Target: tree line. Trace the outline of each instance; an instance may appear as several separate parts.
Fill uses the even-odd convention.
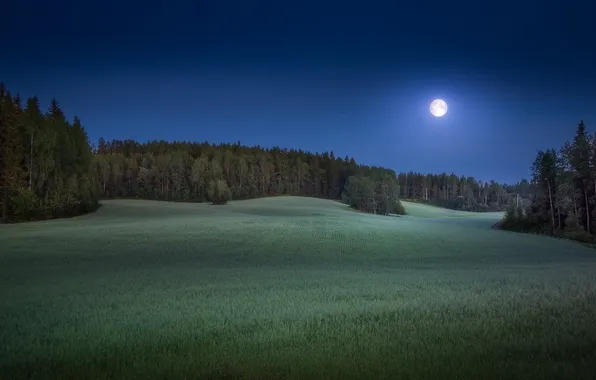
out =
[[[210,201],[210,192],[222,189],[232,199],[242,199],[282,195],[296,195],[343,200],[359,210],[382,214],[404,212],[398,199],[404,199],[429,203],[448,208],[472,211],[502,211],[514,203],[527,200],[529,196],[527,180],[512,186],[489,182],[478,181],[473,178],[446,174],[397,173],[391,169],[358,165],[354,159],[349,157],[336,157],[333,152],[315,153],[292,149],[252,147],[243,146],[239,143],[214,145],[209,143],[153,141],[143,143],[133,140],[106,140],[100,138],[94,150],[95,154],[93,164],[102,197],[112,198],[125,197],[181,201]]]
[[[237,143],[216,145],[208,143],[153,141],[142,143],[132,140],[114,140],[107,142],[101,137],[95,148],[92,169],[96,176],[101,197],[109,198],[130,197],[161,200],[225,203],[228,199],[241,199],[285,195],[307,196],[331,199],[343,200],[363,211],[386,214],[397,211],[393,206],[399,205],[398,194],[394,191],[388,192],[387,188],[398,189],[396,173],[390,169],[358,165],[354,159],[349,157],[336,157],[333,152],[313,153],[293,149],[249,147]],[[367,183],[357,181],[362,178],[366,178]],[[382,197],[386,202],[375,202]],[[349,180],[353,185],[345,187]]]
[[[572,140],[565,141],[560,147],[538,151],[535,159],[531,166],[532,172],[531,187],[533,188],[531,202],[523,207],[512,207],[508,209],[502,224],[503,228],[516,231],[545,234],[564,237],[591,243],[595,243],[596,223],[596,134],[589,134],[582,120],[577,127],[575,135]]]
[[[444,207],[473,211],[503,210],[521,199],[528,199],[524,192],[524,181],[514,186],[478,181],[471,177],[444,174],[397,173],[393,170],[380,167],[360,165],[351,157],[336,157],[333,152],[313,153],[294,149],[250,147],[238,143],[214,145],[207,142],[111,140],[100,139],[92,145],[78,117],[69,122],[65,117],[56,100],[52,100],[47,112],[42,113],[37,97],[28,98],[23,107],[19,95],[12,96],[5,86],[0,86],[0,200],[2,207],[1,222],[54,218],[79,214],[95,210],[101,198],[136,198],[162,200],[225,203],[229,200],[282,195],[295,195],[342,200],[358,210],[379,214],[401,214],[405,212],[399,200],[404,199],[435,204]]]
[[[512,205],[527,204],[531,194],[531,186],[525,179],[514,185],[500,184],[494,181],[479,181],[472,177],[458,176],[453,173],[427,174],[408,172],[398,174],[399,191],[398,195],[400,199],[429,203],[436,206],[465,211],[482,212],[503,211]]]

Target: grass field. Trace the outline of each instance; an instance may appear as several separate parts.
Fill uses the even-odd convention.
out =
[[[409,216],[387,217],[356,213],[337,202],[295,197],[284,197],[233,202],[224,206],[127,200],[106,201],[97,213],[71,219],[0,226],[0,378],[71,379],[229,378],[356,379],[596,379],[596,251],[572,242],[490,229],[502,214],[475,214],[444,210],[425,205],[404,203]]]

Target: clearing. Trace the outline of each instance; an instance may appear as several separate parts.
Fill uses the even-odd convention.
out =
[[[97,213],[71,219],[0,226],[0,378],[72,379],[119,378],[272,378],[314,379],[318,378],[499,379],[593,379],[596,368],[596,251],[572,242],[490,229],[502,214],[479,214],[451,211],[418,204],[404,203],[410,215],[399,218],[356,213],[338,202],[296,197],[280,197],[232,202],[226,206],[134,200],[107,200]]]

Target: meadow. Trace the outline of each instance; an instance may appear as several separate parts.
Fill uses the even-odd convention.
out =
[[[280,197],[231,202],[225,206],[134,200],[109,200],[96,213],[69,219],[0,226],[0,379],[217,379],[228,378],[263,379],[515,379],[594,379],[596,375],[596,250],[568,241],[491,229],[502,213],[479,214],[451,211],[420,204],[404,203],[409,216],[396,217],[361,214],[338,202],[298,197]]]

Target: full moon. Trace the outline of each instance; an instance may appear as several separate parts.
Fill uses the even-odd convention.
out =
[[[444,116],[447,112],[448,108],[447,103],[442,99],[436,99],[431,102],[430,107],[430,111],[432,115],[436,117],[440,117]]]

